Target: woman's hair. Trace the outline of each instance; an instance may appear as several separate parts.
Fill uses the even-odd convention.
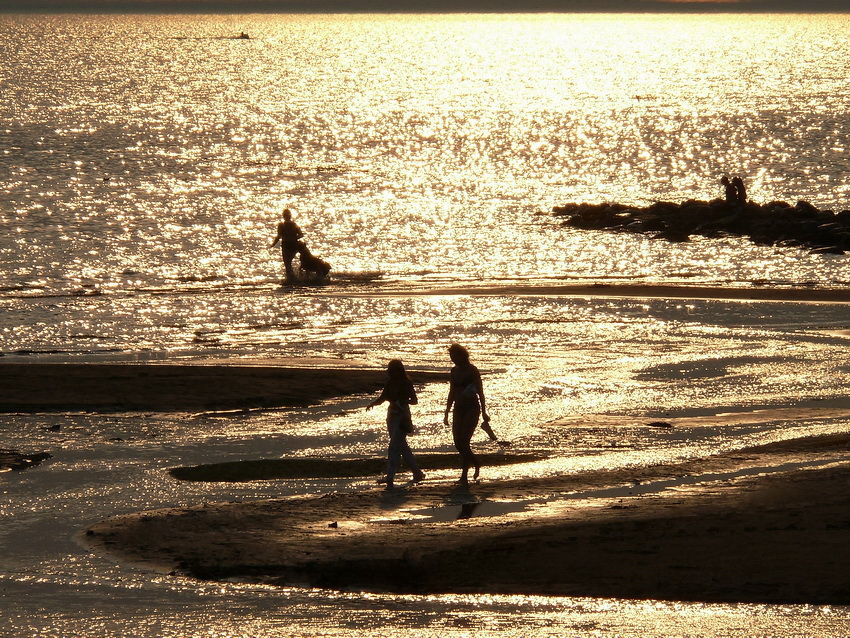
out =
[[[460,345],[454,342],[448,349],[450,357],[452,361],[457,362],[468,363],[470,358],[469,351],[465,347]]]
[[[390,379],[396,380],[407,379],[408,376],[401,360],[399,359],[391,359],[388,364],[387,369]]]
[[[388,376],[388,380],[385,386],[385,394],[391,402],[402,400],[406,401],[410,395],[412,386],[412,381],[407,373],[401,360],[397,359],[389,360],[387,368]]]

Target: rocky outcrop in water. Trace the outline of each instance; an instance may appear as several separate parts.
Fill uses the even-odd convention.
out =
[[[562,225],[589,230],[602,230],[641,233],[654,238],[677,242],[688,241],[693,234],[710,237],[745,236],[760,245],[797,246],[814,252],[840,254],[850,249],[850,210],[843,210],[837,213],[831,210],[820,210],[806,201],[798,201],[795,206],[781,200],[764,204],[748,203],[742,206],[734,206],[721,199],[709,201],[689,200],[680,203],[656,202],[646,207],[637,207],[616,203],[573,203],[553,207],[552,215],[566,218]]]
[[[51,458],[51,454],[43,452],[32,454],[23,454],[15,450],[7,449],[0,449],[0,472],[15,471],[20,471],[37,465],[46,459]]]

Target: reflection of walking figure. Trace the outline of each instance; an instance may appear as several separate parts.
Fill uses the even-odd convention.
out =
[[[304,243],[299,240],[303,237],[303,233],[300,228],[292,219],[292,214],[289,209],[285,209],[283,213],[284,221],[279,223],[277,227],[277,234],[270,248],[275,246],[280,240],[285,272],[285,277],[287,282],[291,282],[295,280],[295,275],[292,266],[292,262],[294,258],[299,252],[305,248]]]
[[[461,456],[462,466],[461,483],[467,483],[469,467],[474,467],[473,479],[477,479],[480,472],[480,463],[471,448],[471,440],[478,423],[479,415],[482,419],[482,428],[493,441],[498,440],[489,424],[490,418],[487,412],[481,376],[477,367],[470,362],[468,349],[453,343],[449,348],[449,354],[454,366],[451,371],[449,392],[444,417],[445,424],[449,426],[449,412],[453,409],[451,426],[455,446]]]
[[[388,380],[379,397],[366,406],[368,410],[384,402],[389,402],[387,417],[387,427],[390,438],[388,449],[387,476],[381,482],[386,482],[386,490],[393,490],[393,480],[399,464],[399,459],[403,457],[413,474],[413,481],[419,483],[426,477],[419,467],[407,442],[407,435],[413,432],[413,427],[410,406],[419,402],[412,382],[406,372],[401,360],[392,359],[387,366]]]

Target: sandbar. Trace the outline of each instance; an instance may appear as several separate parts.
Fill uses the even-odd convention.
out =
[[[0,412],[47,412],[86,411],[101,412],[246,410],[315,404],[334,397],[375,392],[381,388],[386,379],[386,370],[376,367],[352,366],[344,361],[325,360],[308,362],[287,360],[274,362],[260,362],[98,363],[36,363],[0,363]],[[418,383],[447,381],[448,372],[410,370],[413,380]]]
[[[214,580],[397,593],[491,593],[729,602],[850,604],[850,512],[847,495],[850,488],[850,435],[841,434],[783,442],[670,464],[481,483],[462,487],[440,479],[387,492],[374,489],[328,494],[322,497],[201,504],[195,507],[143,512],[115,517],[91,526],[79,539],[92,550],[150,570]],[[491,513],[475,514],[479,507]]]

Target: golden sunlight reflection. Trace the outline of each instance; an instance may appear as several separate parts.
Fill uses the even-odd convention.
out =
[[[380,369],[400,357],[413,375],[449,371],[448,344],[464,343],[480,370],[498,444],[477,431],[471,446],[489,460],[467,492],[480,516],[565,519],[630,498],[683,498],[701,487],[720,488],[733,472],[701,473],[637,487],[634,470],[809,436],[846,433],[847,310],[838,304],[601,296],[611,284],[709,285],[762,292],[847,287],[846,257],[724,236],[671,243],[640,234],[588,231],[562,225],[550,208],[569,202],[621,202],[631,205],[720,197],[719,174],[741,173],[755,202],[808,200],[839,213],[846,205],[848,21],[837,15],[747,15],[703,14],[321,15],[0,16],[1,133],[0,218],[8,232],[0,240],[3,359],[11,362],[74,361],[313,366],[336,384],[339,367]],[[401,596],[202,582],[119,565],[79,549],[72,537],[89,524],[124,511],[377,491],[376,476],[349,475],[236,482],[176,480],[170,468],[256,460],[382,461],[387,453],[386,411],[363,409],[379,390],[365,385],[354,394],[313,405],[269,408],[279,397],[251,396],[236,411],[8,414],[1,424],[4,448],[49,450],[53,458],[4,482],[2,540],[8,547],[0,573],[8,630],[15,635],[264,636],[521,636],[836,635],[847,622],[844,608],[676,603],[561,597],[477,595]],[[449,386],[446,381],[418,382],[411,446],[434,462],[425,486],[455,499],[460,462],[443,417]],[[285,208],[291,209],[311,251],[332,265],[329,279],[285,286],[280,247],[269,248]],[[604,469],[620,478],[600,490],[556,488],[541,496],[492,497],[494,485],[570,479]],[[453,510],[403,506],[411,520],[452,520]],[[558,295],[557,285],[593,285],[586,297]]]

